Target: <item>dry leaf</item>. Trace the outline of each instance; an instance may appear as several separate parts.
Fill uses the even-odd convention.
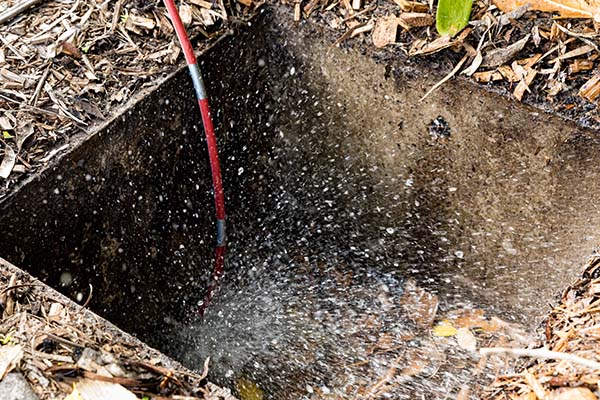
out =
[[[404,292],[400,300],[400,303],[406,312],[413,320],[416,324],[425,329],[429,329],[433,323],[439,303],[437,296],[433,295],[418,287],[413,280],[408,280],[404,288]]]
[[[424,27],[433,25],[434,20],[432,15],[427,13],[404,12],[399,16],[397,20],[399,25],[403,27],[404,29],[409,30],[416,27]]]
[[[477,341],[475,337],[469,329],[465,327],[458,329],[456,335],[455,335],[459,346],[463,349],[468,351],[475,352],[477,348]]]
[[[397,18],[392,15],[378,19],[375,25],[372,35],[373,44],[379,48],[385,47],[387,45],[395,42],[397,30],[398,22]]]
[[[599,400],[588,388],[582,387],[578,387],[576,388],[562,388],[555,390],[551,392],[546,395],[545,400]]]
[[[529,33],[528,35],[516,42],[510,45],[505,48],[495,49],[490,51],[485,54],[483,61],[481,65],[485,67],[496,67],[504,64],[510,60],[525,47],[526,44],[530,37]]]
[[[529,9],[537,11],[558,13],[561,18],[593,18],[599,22],[599,10],[600,2],[596,0],[514,0],[493,0],[493,3],[506,14],[529,3]]]
[[[6,145],[4,156],[1,164],[0,165],[0,177],[6,179],[7,179],[10,174],[11,173],[16,162],[16,153],[11,146]]]
[[[75,59],[81,59],[82,56],[80,51],[79,50],[76,46],[69,42],[63,42],[61,46],[61,52]]]
[[[23,349],[20,345],[5,345],[0,347],[0,380],[4,378],[7,374],[15,368],[21,360],[24,354]]]
[[[121,385],[109,382],[99,381],[84,378],[80,380],[74,385],[74,389],[70,396],[72,396],[73,400],[98,400],[102,399],[121,400],[138,400],[137,396]]]

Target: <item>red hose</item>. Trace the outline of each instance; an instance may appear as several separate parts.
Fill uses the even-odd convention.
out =
[[[216,216],[217,234],[215,257],[215,264],[207,293],[199,311],[202,316],[212,298],[224,269],[224,258],[226,242],[225,227],[225,205],[223,187],[217,145],[206,92],[194,51],[175,4],[174,0],[163,0],[167,9],[183,51],[194,86],[200,110],[206,138],[212,175]]]

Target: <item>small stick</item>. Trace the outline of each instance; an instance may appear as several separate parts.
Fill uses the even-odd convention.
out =
[[[38,3],[39,3],[43,0],[26,0],[8,9],[0,14],[0,24],[4,23],[15,17]]]
[[[491,355],[495,354],[500,355],[505,355],[517,357],[528,357],[540,359],[553,359],[566,361],[584,366],[596,370],[600,370],[600,363],[592,360],[587,359],[571,354],[547,350],[543,348],[537,349],[525,349],[503,348],[480,348],[480,355]]]
[[[596,39],[597,35],[579,34],[571,31],[561,25],[557,23],[556,24],[559,30],[560,30],[564,33],[570,36],[580,39],[580,40],[594,48],[596,51],[600,51],[598,47],[593,41],[593,39]]]
[[[35,284],[17,284],[11,285],[5,288],[1,291],[0,290],[0,295],[2,295],[6,293],[15,289],[26,287],[33,287],[38,286],[42,286],[44,285],[39,283],[37,284],[33,283]]]
[[[92,284],[89,284],[90,291],[89,292],[88,296],[86,300],[82,306],[82,308],[86,308],[89,304],[92,298],[93,292],[93,288]]]
[[[204,379],[208,376],[209,369],[210,357],[207,357],[204,363],[204,366],[203,371],[199,378],[200,381]]]
[[[44,72],[37,85],[33,95],[32,96],[29,101],[30,106],[35,106],[36,103],[39,95],[48,77],[52,65],[51,61],[46,68]]]
[[[377,7],[377,5],[374,5],[372,6],[343,19],[341,22],[344,23],[356,18],[367,13],[371,11],[374,11]]]
[[[116,4],[113,12],[113,16],[110,31],[111,33],[115,31],[119,22],[120,16],[122,10],[122,6],[123,0],[118,0]]]
[[[447,81],[453,77],[460,69],[469,56],[466,53],[463,57],[457,64],[452,71],[441,80],[432,87],[420,100],[421,101],[428,97],[431,93],[437,89]]]

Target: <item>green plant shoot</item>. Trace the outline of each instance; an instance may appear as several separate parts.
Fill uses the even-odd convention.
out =
[[[470,17],[473,0],[439,0],[436,16],[436,27],[439,34],[443,36],[448,35],[452,38],[465,27],[469,21]]]

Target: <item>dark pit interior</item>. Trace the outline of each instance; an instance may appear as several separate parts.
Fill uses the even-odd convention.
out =
[[[209,167],[193,91],[186,70],[181,70],[108,126],[95,133],[40,176],[2,202],[0,255],[82,303],[93,286],[92,309],[127,331],[193,367],[200,367],[206,355],[215,359],[214,380],[235,386],[235,376],[251,376],[272,398],[292,398],[312,385],[331,385],[333,366],[352,360],[351,343],[341,332],[360,325],[360,315],[387,312],[379,297],[383,291],[396,300],[407,277],[440,296],[443,308],[475,306],[533,327],[563,285],[579,273],[578,267],[598,240],[597,180],[600,172],[600,143],[594,134],[458,81],[447,83],[424,102],[417,100],[441,77],[431,71],[406,68],[391,61],[376,63],[377,55],[332,47],[327,31],[310,25],[294,26],[285,12],[272,10],[201,57],[217,128],[228,210],[228,248],[225,277],[205,320],[189,324],[202,300],[212,268],[215,227]],[[402,321],[403,315],[392,315],[389,320]]]

